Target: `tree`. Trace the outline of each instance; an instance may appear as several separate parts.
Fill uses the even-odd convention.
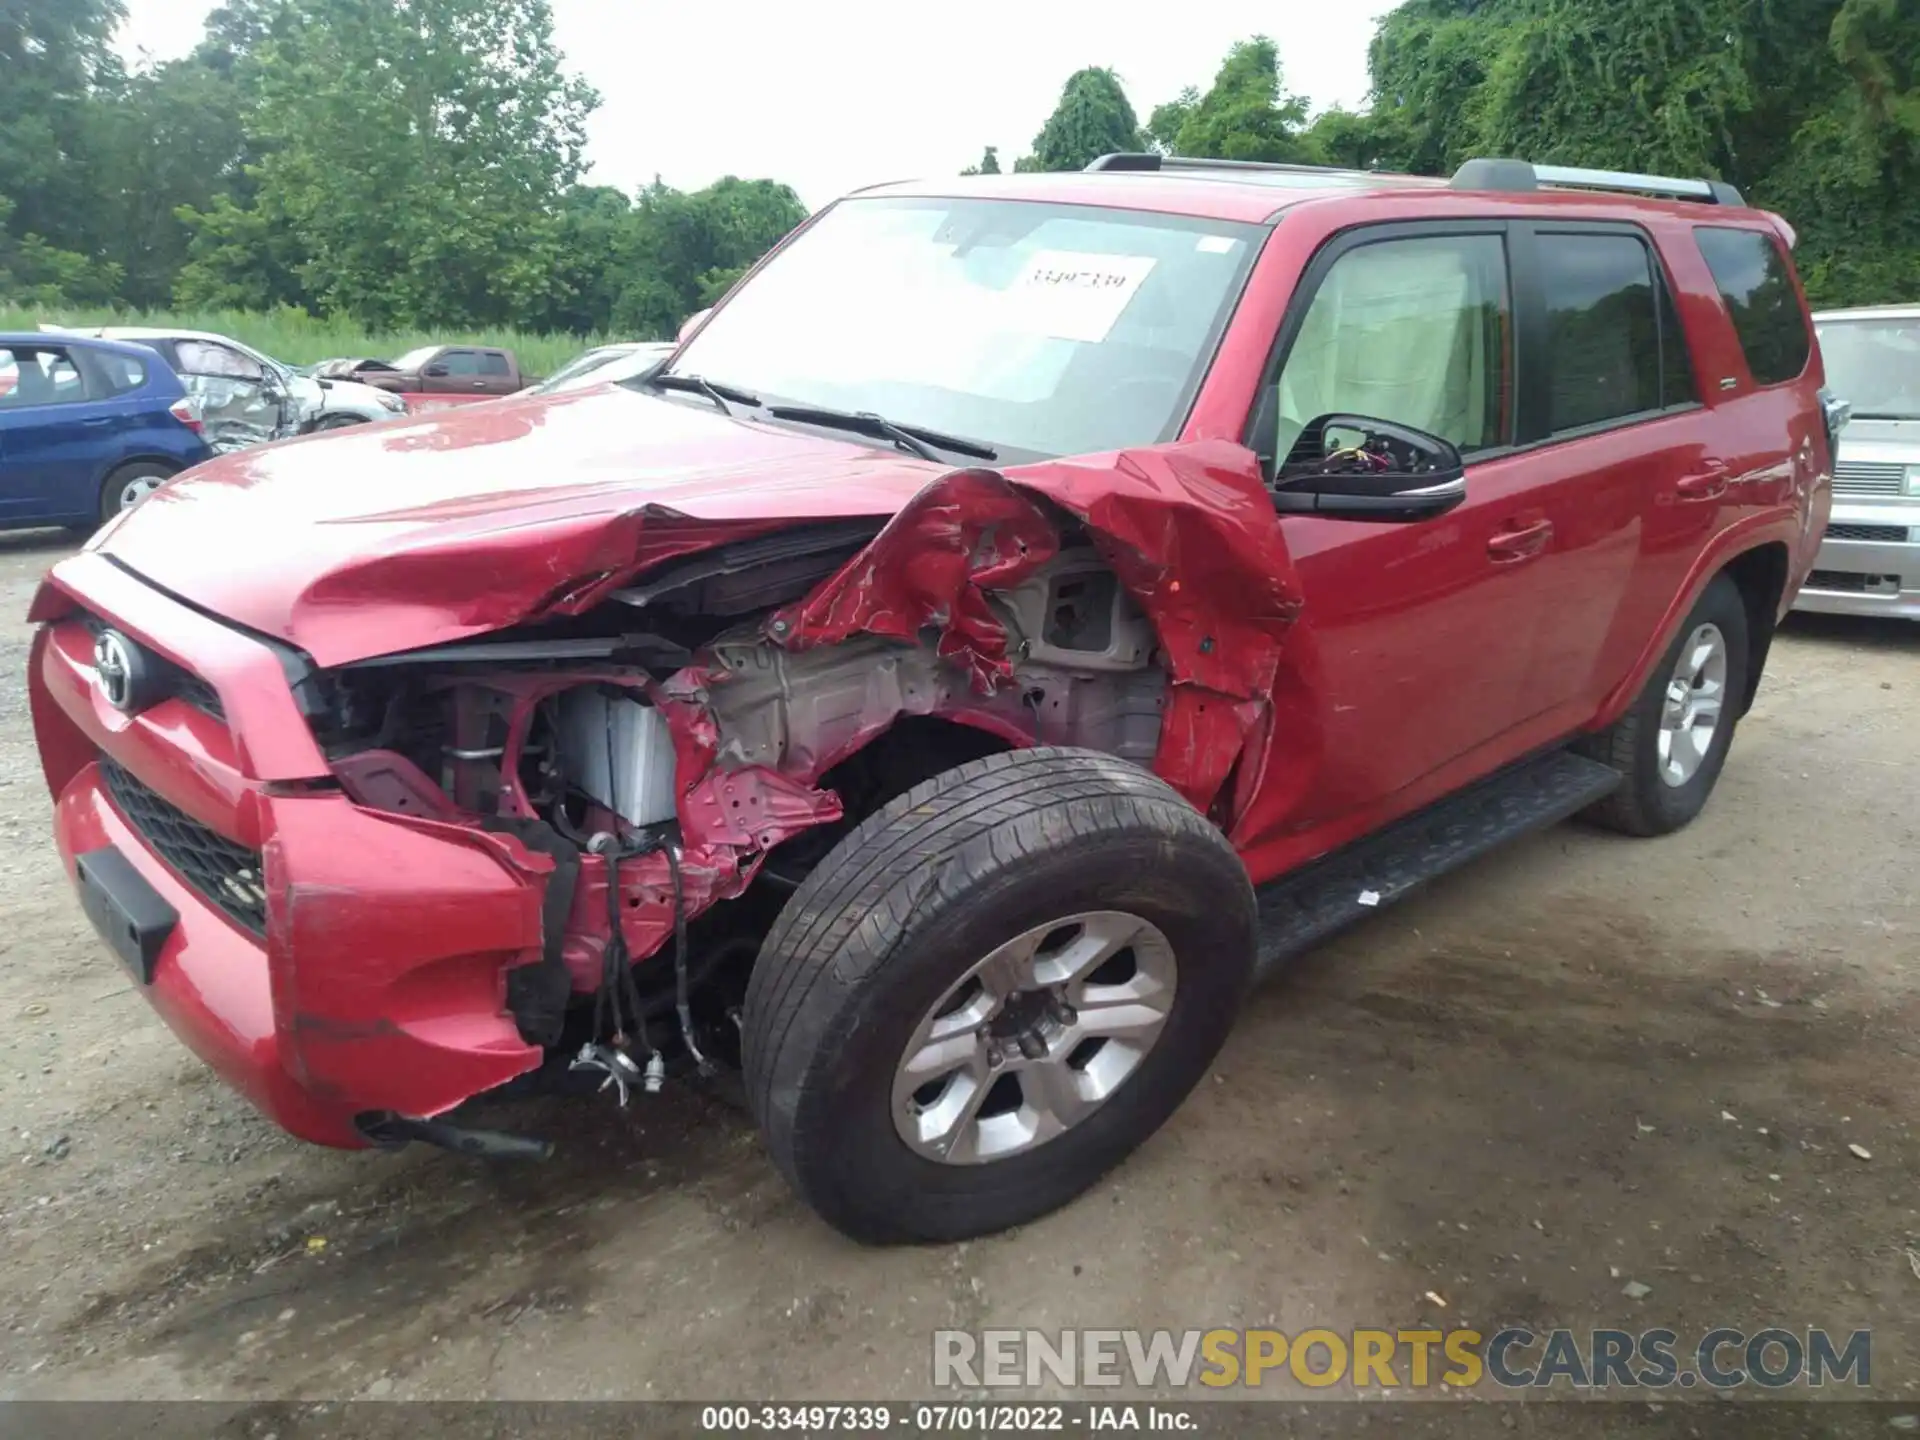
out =
[[[961,175],[997,175],[1001,173],[996,147],[989,146],[984,149],[983,157],[980,162],[963,170]]]
[[[585,85],[561,74],[547,0],[298,0],[297,6],[267,16],[280,27],[262,40],[252,127],[265,152],[251,172],[258,191],[253,206],[222,209],[224,229],[208,234],[208,248],[230,247],[252,224],[235,217],[256,210],[261,221],[292,231],[303,254],[292,263],[303,289],[324,309],[348,313],[379,329],[405,323],[435,328],[497,324],[553,301],[558,285],[558,198],[580,173],[584,118],[596,98]]]
[[[1154,110],[1148,128],[1156,141],[1172,153],[1210,158],[1275,162],[1305,162],[1315,157],[1304,139],[1308,108],[1304,97],[1283,95],[1278,47],[1268,37],[1258,36],[1233,46],[1210,88],[1201,96],[1189,89],[1173,102]]]
[[[1139,151],[1145,143],[1134,111],[1112,69],[1086,68],[1075,73],[1066,81],[1059,103],[1033,142],[1033,153],[1016,163],[1016,170],[1067,171],[1084,169],[1093,159],[1108,153]]]
[[[1376,148],[1394,164],[1443,175],[1472,155],[1515,155],[1538,161],[1725,178],[1788,217],[1801,233],[1800,269],[1817,302],[1834,304],[1905,298],[1920,291],[1920,217],[1911,201],[1920,172],[1920,13],[1908,0],[1804,0],[1793,5],[1734,0],[1408,0],[1383,20],[1371,53]]]
[[[700,192],[682,193],[656,182],[641,193],[634,210],[631,248],[627,251],[625,273],[629,278],[612,310],[616,329],[638,337],[665,337],[674,334],[688,315],[717,301],[746,270],[807,216],[804,207],[790,188],[772,181],[726,177]]]
[[[0,259],[14,288],[43,297],[69,286],[79,287],[73,298],[90,299],[118,282],[110,263],[97,260],[111,227],[94,202],[104,188],[96,165],[107,97],[118,89],[123,75],[108,42],[123,16],[121,0],[62,0],[53,4],[8,0],[0,5],[0,198],[7,202],[0,218]]]

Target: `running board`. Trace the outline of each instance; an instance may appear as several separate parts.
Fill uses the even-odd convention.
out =
[[[1260,934],[1255,976],[1265,979],[1293,957],[1439,877],[1527,833],[1557,824],[1607,796],[1624,781],[1618,770],[1567,751],[1556,751],[1500,772],[1386,828],[1257,889]]]

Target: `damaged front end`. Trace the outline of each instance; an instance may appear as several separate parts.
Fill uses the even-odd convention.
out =
[[[353,821],[404,838],[339,853],[308,780],[265,793],[266,871],[284,890],[265,933],[282,1064],[298,1089],[350,1112],[362,1140],[413,1139],[518,1154],[509,1136],[484,1145],[428,1119],[512,1078],[581,1072],[601,1087],[656,1089],[673,1069],[738,1062],[737,1015],[762,936],[820,858],[864,817],[928,777],[998,750],[1040,744],[1095,748],[1151,768],[1226,829],[1256,786],[1281,638],[1299,604],[1279,530],[1250,454],[1212,442],[999,472],[958,470],[932,481],[888,519],[728,522],[649,510],[608,520],[641,564],[600,563],[549,588],[538,606],[480,634],[457,616],[444,642],[333,661],[294,678],[295,700]],[[418,927],[461,930],[461,964],[361,965],[340,957],[394,953],[383,932],[418,883]],[[447,1043],[444,1075],[419,1074],[419,1047],[404,1052],[409,1103],[367,1110],[355,1076],[393,1073],[400,1034]],[[415,880],[413,866],[433,848],[511,872],[511,896],[454,881]],[[243,744],[251,703],[230,717]]]

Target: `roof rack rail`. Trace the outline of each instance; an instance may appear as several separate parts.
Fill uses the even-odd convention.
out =
[[[1544,188],[1568,188],[1626,192],[1740,207],[1746,203],[1739,190],[1727,182],[1702,178],[1684,178],[1586,168],[1538,165],[1526,161],[1496,158],[1477,158],[1466,161],[1451,179],[1452,189],[1527,193]]]
[[[1086,172],[1242,171],[1335,174],[1366,173],[1349,171],[1342,168],[1278,162],[1267,162],[1164,155],[1152,152],[1118,152],[1100,156],[1084,167]]]

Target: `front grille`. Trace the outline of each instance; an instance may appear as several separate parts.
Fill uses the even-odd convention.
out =
[[[226,719],[220,699],[210,685],[198,676],[185,671],[174,671],[171,675],[170,693],[174,697],[223,723]]]
[[[175,698],[199,710],[224,724],[226,720],[223,707],[217,694],[207,682],[198,676],[149,653],[147,658],[160,666],[160,678],[152,704],[163,698]],[[97,640],[102,632],[110,627],[98,617],[88,614],[82,617],[87,630]]]
[[[1825,538],[1832,540],[1895,543],[1905,543],[1908,538],[1907,528],[1903,526],[1864,524],[1832,524],[1826,529]]]
[[[1855,594],[1898,595],[1902,582],[1899,576],[1815,570],[1808,575],[1804,588],[1815,590]]]
[[[253,935],[264,937],[266,926],[266,897],[261,854],[223,837],[181,811],[111,759],[103,756],[99,765],[108,793],[126,821],[187,884]]]
[[[1834,491],[1839,494],[1876,495],[1901,495],[1904,491],[1907,466],[1899,463],[1878,463],[1843,460],[1836,464],[1834,474]]]

